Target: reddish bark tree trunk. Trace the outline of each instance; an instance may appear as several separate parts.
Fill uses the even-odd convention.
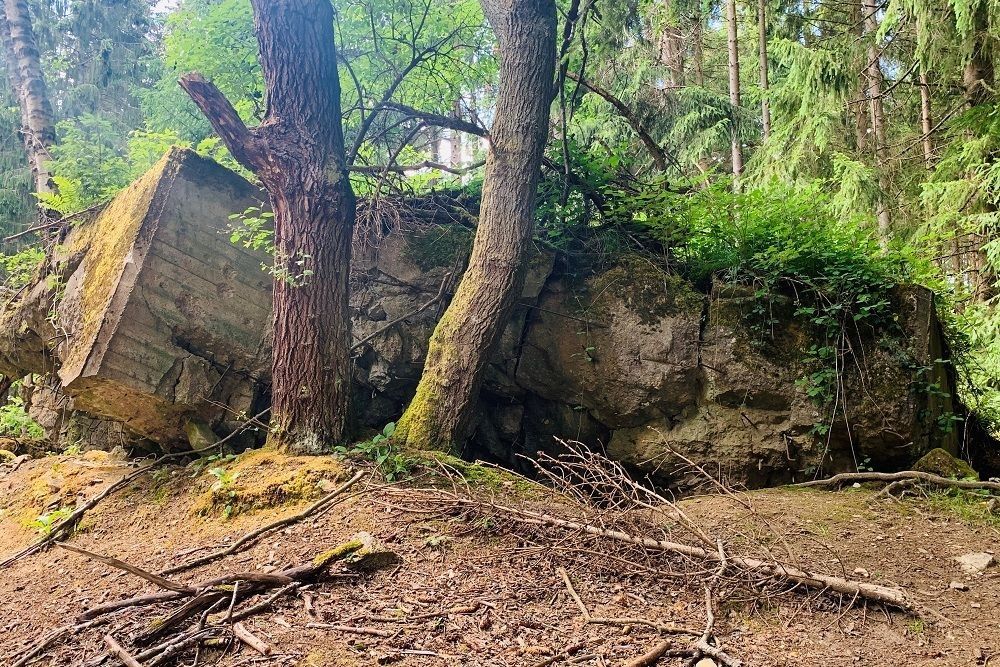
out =
[[[203,112],[235,158],[258,175],[270,196],[275,216],[276,276],[274,289],[271,432],[269,443],[297,453],[321,453],[341,442],[347,430],[351,387],[349,277],[355,201],[347,175],[333,25],[333,10],[328,0],[251,0],[267,95],[267,115],[259,127],[249,131],[219,90],[196,74],[185,75],[179,82]]]
[[[762,94],[761,100],[762,122],[762,134],[765,141],[769,138],[771,130],[771,116],[769,95],[769,63],[767,49],[767,0],[758,0],[758,40],[759,62],[759,81]]]
[[[453,299],[432,336],[425,366],[415,397],[398,424],[395,438],[412,447],[454,449],[468,437],[468,428],[486,366],[496,346],[523,283],[525,251],[532,232],[541,157],[546,140],[556,60],[556,13],[554,0],[482,0],[484,11],[498,38],[500,62],[499,83],[495,119],[491,132],[479,223],[469,264]]]

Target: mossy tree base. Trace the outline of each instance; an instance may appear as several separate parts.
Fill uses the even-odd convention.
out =
[[[452,301],[431,338],[427,358],[416,396],[397,425],[394,439],[409,448],[453,451],[464,442],[487,363],[496,347],[524,280],[526,249],[533,228],[536,191],[547,130],[555,62],[556,11],[553,1],[514,0],[502,3],[487,3],[484,9],[501,45],[498,91],[495,120],[490,134],[491,149],[487,159],[480,216],[469,264]]]

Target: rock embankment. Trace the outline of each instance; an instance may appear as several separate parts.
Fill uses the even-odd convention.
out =
[[[598,270],[541,252],[532,257],[524,290],[486,379],[470,452],[517,466],[538,450],[558,450],[557,437],[602,447],[629,467],[675,483],[692,484],[701,476],[679,468],[684,456],[714,475],[754,487],[805,479],[819,471],[905,467],[934,447],[956,451],[956,431],[942,428],[958,410],[931,292],[920,288],[898,288],[891,298],[899,327],[892,340],[864,338],[842,371],[831,401],[817,402],[800,380],[817,369],[802,355],[814,342],[808,329],[794,320],[790,303],[772,300],[774,325],[765,337],[746,324],[757,296],[740,286],[716,284],[707,293],[640,257],[625,257]],[[188,151],[175,149],[91,222],[72,228],[49,262],[49,276],[30,289],[6,323],[0,371],[45,374],[50,380],[36,384],[30,404],[52,435],[113,447],[125,437],[166,448],[187,446],[188,434],[210,427],[221,433],[267,405],[270,290],[261,255],[229,242],[230,215],[259,204],[259,191],[236,175]],[[449,274],[456,275],[471,244],[471,233],[461,225],[404,225],[378,245],[357,252],[354,270],[354,336],[364,343],[355,351],[358,419],[377,429],[398,416],[415,388],[431,332],[444,304],[418,309],[436,295]]]

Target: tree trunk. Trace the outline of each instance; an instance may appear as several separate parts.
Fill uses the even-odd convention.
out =
[[[259,127],[249,131],[219,90],[196,74],[185,75],[180,83],[210,121],[234,157],[258,176],[269,193],[275,216],[275,281],[274,288],[271,431],[269,443],[296,453],[321,453],[340,443],[347,431],[351,386],[349,276],[355,201],[347,175],[340,102],[340,85],[337,68],[333,10],[328,0],[251,0],[266,89],[267,115]]]
[[[49,99],[33,29],[27,0],[4,0],[4,24],[1,34],[8,59],[9,75],[20,105],[23,128],[24,140],[37,192],[48,193],[53,191],[51,176],[46,163],[50,160],[49,149],[56,141],[52,109]]]
[[[491,132],[479,223],[469,264],[452,301],[435,330],[416,395],[399,422],[395,438],[413,448],[455,449],[468,437],[472,414],[487,363],[494,352],[523,283],[525,250],[532,233],[536,193],[542,155],[546,139],[556,60],[556,13],[554,0],[482,0],[484,11],[498,39],[500,67],[495,119]]]
[[[659,62],[666,67],[668,75],[668,89],[677,89],[684,86],[684,41],[681,29],[678,25],[665,25],[659,37]]]
[[[728,70],[730,102],[734,109],[734,116],[741,104],[739,53],[736,0],[726,0],[726,16],[728,39]],[[734,177],[734,188],[738,188],[739,178],[743,169],[743,157],[742,148],[736,127],[734,122],[731,132],[732,173]]]
[[[919,77],[919,83],[921,102],[920,113],[922,140],[925,165],[927,169],[932,169],[934,161],[934,149],[932,135],[933,130],[932,117],[931,97],[927,74],[921,66]]]
[[[988,9],[986,3],[980,3],[974,17],[972,49],[963,72],[963,83],[968,103],[970,107],[988,102],[991,98],[995,75],[993,63],[993,40],[989,33],[989,22]]]
[[[694,62],[694,72],[696,85],[703,88],[705,84],[704,71],[704,20],[700,8],[695,11],[693,18],[692,51],[692,58]]]
[[[890,238],[891,218],[886,201],[889,187],[889,183],[886,172],[887,167],[885,119],[882,92],[883,77],[880,66],[880,52],[875,39],[878,28],[876,15],[879,5],[877,0],[864,0],[863,6],[864,18],[864,31],[868,41],[866,77],[867,81],[867,96],[869,103],[871,126],[873,130],[875,160],[878,173],[880,190],[877,206],[877,214],[879,237],[886,244]]]
[[[758,0],[758,21],[759,77],[761,96],[762,128],[763,141],[769,138],[771,130],[771,118],[769,94],[769,78],[768,74],[769,66],[767,48],[767,0]]]

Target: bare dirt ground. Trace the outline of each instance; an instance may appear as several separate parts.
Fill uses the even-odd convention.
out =
[[[326,513],[271,534],[253,546],[226,559],[174,577],[188,583],[235,571],[265,571],[303,563],[361,531],[369,531],[403,558],[398,567],[355,579],[336,579],[277,602],[271,610],[246,620],[244,625],[275,649],[265,657],[240,644],[201,652],[197,665],[295,665],[306,667],[477,665],[622,665],[659,643],[655,632],[644,627],[587,625],[556,569],[564,566],[591,614],[607,617],[638,617],[700,629],[706,622],[701,585],[657,562],[635,558],[612,545],[570,533],[545,538],[469,514],[408,510],[399,490],[379,489],[346,499]],[[973,577],[962,574],[953,557],[997,549],[997,524],[960,517],[952,506],[926,500],[877,498],[867,489],[836,492],[775,489],[738,496],[703,496],[682,501],[682,507],[709,532],[804,567],[901,587],[937,613],[922,619],[823,595],[821,591],[784,593],[774,587],[755,595],[735,589],[719,597],[716,636],[727,653],[752,666],[1000,665],[1000,566]],[[322,465],[283,457],[255,461],[222,487],[232,489],[236,510],[206,494],[220,476],[179,467],[147,477],[96,507],[70,542],[156,572],[231,541],[248,531],[305,506],[310,493],[294,494],[325,478],[327,485],[345,477],[340,464],[329,458]],[[129,574],[58,548],[24,558],[0,572],[0,665],[6,666],[49,629],[64,624],[92,605],[157,590]],[[94,456],[34,459],[0,479],[0,557],[36,540],[37,518],[51,508],[93,495],[124,473],[123,465]],[[124,644],[166,608],[160,605],[113,615],[104,626],[69,637],[32,664],[68,666],[92,665],[105,648],[101,637],[109,631]],[[517,484],[488,478],[485,483],[506,502],[521,492]],[[311,623],[337,624],[376,632],[370,634],[306,626]],[[258,502],[242,502],[236,490],[254,486]],[[266,484],[268,474],[283,474],[280,494]],[[190,652],[174,664],[190,666],[197,660]],[[684,659],[661,659],[659,665],[685,665]]]

